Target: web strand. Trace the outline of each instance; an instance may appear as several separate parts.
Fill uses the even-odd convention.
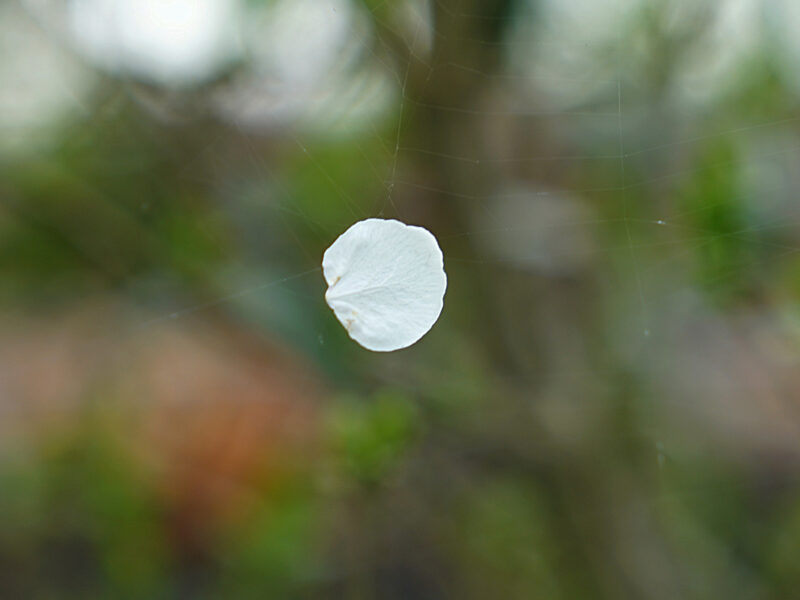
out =
[[[386,60],[392,48],[379,34],[375,36],[377,47],[366,46],[367,54],[398,85],[396,123],[388,136],[386,124],[379,121],[368,124],[369,135],[355,141],[366,171],[385,193],[379,215],[384,215],[388,206],[396,216],[403,217],[395,200],[398,185],[421,192],[442,195],[472,203],[490,219],[494,218],[489,205],[503,200],[554,197],[560,194],[596,199],[608,194],[620,194],[622,214],[561,224],[560,227],[621,226],[636,288],[642,330],[646,335],[651,328],[645,286],[650,273],[721,239],[742,239],[753,245],[791,254],[799,249],[791,245],[762,239],[756,235],[792,222],[786,216],[777,223],[759,225],[721,234],[703,230],[690,222],[692,217],[715,208],[713,203],[680,211],[666,210],[658,220],[639,219],[632,212],[630,192],[656,187],[667,190],[708,169],[733,165],[738,161],[718,162],[633,180],[627,167],[627,160],[656,152],[686,148],[707,141],[746,134],[765,133],[799,122],[800,117],[789,117],[736,126],[707,134],[633,148],[625,135],[625,103],[621,65],[617,78],[560,75],[515,74],[505,69],[490,74],[454,61],[431,66],[417,47],[425,19],[417,13],[411,42],[408,46],[405,65],[401,73]],[[540,124],[585,123],[607,124],[616,120],[617,138],[615,152],[558,152],[535,155],[514,154],[496,156],[475,148],[464,148],[463,154],[442,153],[426,147],[402,145],[403,135],[416,108],[461,114],[478,119],[506,118],[512,121],[534,119]],[[510,97],[505,103],[478,109],[429,103],[412,96],[408,89],[415,63],[429,68],[428,81],[435,82],[437,75],[446,69],[455,69],[486,82],[490,86],[537,84],[557,80],[587,83],[616,88],[616,111],[609,103],[557,109],[525,106],[526,97]],[[472,164],[476,169],[500,166],[509,168],[551,164],[564,169],[584,162],[617,161],[618,181],[581,181],[573,186],[540,183],[534,178],[527,179],[527,188],[519,193],[499,190],[483,195],[455,189],[428,185],[424,180],[400,173],[399,164],[402,153]],[[293,228],[292,221],[306,222],[321,241],[337,234],[300,207],[286,188],[280,188],[281,200],[273,204],[283,225],[298,249],[309,261],[313,256]],[[288,136],[327,183],[330,193],[340,200],[353,220],[363,219],[372,213],[317,159],[311,144],[301,139],[298,133],[289,132]],[[172,319],[232,300],[251,291],[287,283],[291,276],[221,296],[217,299],[175,311],[155,321]],[[681,231],[687,234],[667,240],[636,242],[633,229],[645,226]],[[248,153],[253,164],[272,185],[282,185],[271,167],[250,143]],[[510,228],[491,226],[462,232],[460,236],[475,236],[498,231],[524,231],[526,227]],[[800,149],[798,145],[754,158],[773,159],[788,157]],[[368,139],[384,149],[389,162],[365,149],[363,142]],[[397,26],[373,14],[383,27],[401,40],[406,38]],[[598,256],[618,253],[617,246],[591,248],[587,254]],[[492,45],[510,49],[520,46],[520,41],[512,38]],[[434,39],[448,39],[433,23],[430,28]],[[659,257],[657,249],[680,248],[677,253]],[[529,45],[536,48],[557,44],[534,39]],[[216,142],[212,140],[202,153],[216,153]],[[778,184],[761,189],[780,191],[786,186]],[[484,17],[458,13],[458,18],[479,19]],[[639,254],[648,251],[644,265]],[[458,263],[460,257],[448,257]],[[242,126],[241,134],[248,135]]]

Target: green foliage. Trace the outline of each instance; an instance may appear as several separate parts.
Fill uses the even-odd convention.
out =
[[[397,393],[383,392],[376,395],[368,401],[351,400],[339,403],[333,410],[330,419],[331,442],[335,453],[341,460],[346,473],[357,480],[367,483],[378,483],[385,479],[398,464],[413,441],[418,428],[418,416],[409,398]]]
[[[766,556],[768,572],[776,583],[776,597],[789,597],[794,594],[800,585],[800,562],[798,558],[800,554],[800,498],[794,497],[783,510],[777,511],[772,534],[771,546]]]
[[[267,492],[245,519],[238,520],[225,535],[219,550],[219,558],[222,569],[217,593],[222,597],[242,600],[269,597],[294,597],[294,592],[316,583],[321,567],[318,556],[320,516],[318,500],[305,485],[289,485]]]
[[[740,159],[735,146],[726,139],[709,146],[698,158],[694,174],[686,185],[681,195],[681,209],[690,224],[689,230],[702,239],[694,247],[697,264],[698,283],[718,301],[725,302],[735,299],[748,289],[748,270],[752,263],[753,248],[745,225],[746,221],[741,205],[742,199],[739,179]]]
[[[550,529],[553,518],[535,488],[514,480],[486,481],[459,502],[452,517],[454,535],[452,552],[460,563],[460,568],[467,576],[459,597],[479,599],[494,596],[512,599],[529,598],[531,593],[544,600],[569,597],[559,578],[559,558],[564,550]]]
[[[7,579],[21,597],[60,598],[83,598],[90,596],[125,598],[164,598],[168,558],[160,539],[158,505],[147,485],[115,443],[91,429],[66,439],[53,442],[35,459],[5,465],[0,474],[3,492],[0,496],[0,511],[5,515],[0,530],[0,557],[14,558],[12,563],[0,562],[15,570],[14,576]]]

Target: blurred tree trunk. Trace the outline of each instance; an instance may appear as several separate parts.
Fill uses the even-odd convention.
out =
[[[410,67],[405,95],[411,100],[406,105],[408,127],[403,132],[402,146],[424,149],[425,153],[406,153],[406,160],[413,161],[408,168],[423,188],[406,188],[407,196],[398,195],[403,213],[433,225],[445,253],[451,286],[474,300],[466,313],[458,315],[481,340],[487,349],[487,355],[501,371],[507,371],[515,362],[502,338],[502,331],[492,305],[494,300],[489,292],[495,275],[492,265],[481,264],[482,256],[474,246],[475,238],[464,234],[475,228],[472,212],[481,199],[495,192],[500,182],[498,173],[488,164],[479,164],[451,157],[484,157],[487,107],[485,103],[500,65],[500,49],[505,29],[513,12],[515,0],[504,0],[488,3],[477,0],[437,0],[432,2],[433,24],[433,45],[429,64],[409,52]]]
[[[541,321],[552,319],[559,323],[582,323],[592,312],[581,299],[593,296],[591,280],[565,284],[532,276],[521,278],[495,262],[487,261],[486,251],[476,246],[479,237],[464,234],[476,230],[476,220],[484,211],[487,221],[480,229],[490,229],[491,196],[503,189],[507,175],[488,159],[499,158],[487,154],[492,128],[513,116],[499,116],[504,107],[493,106],[500,74],[505,28],[511,21],[516,1],[483,2],[479,0],[433,0],[434,46],[429,66],[414,57],[406,91],[408,111],[413,111],[401,145],[426,150],[425,154],[406,153],[406,160],[416,160],[408,169],[425,189],[412,188],[414,196],[402,197],[401,211],[423,215],[422,222],[432,222],[448,261],[449,285],[461,296],[473,299],[460,315],[465,329],[479,340],[495,370],[512,382],[511,395],[495,407],[494,429],[484,421],[461,443],[480,456],[498,456],[494,469],[508,469],[520,476],[550,482],[545,488],[554,509],[558,528],[574,551],[568,559],[575,571],[584,574],[576,587],[596,593],[603,589],[623,593],[605,554],[589,545],[595,534],[608,528],[602,509],[576,522],[563,507],[574,503],[581,505],[588,496],[604,502],[604,485],[593,472],[572,464],[562,453],[571,449],[560,440],[553,440],[531,411],[541,379],[539,366],[548,362],[535,360],[538,337],[547,335]],[[515,305],[511,311],[502,297],[508,288],[515,297],[530,300],[530,306]],[[541,316],[526,324],[518,318],[541,311]],[[510,439],[519,441],[518,455],[508,451]],[[524,349],[508,340],[529,336]],[[475,198],[486,198],[487,212]],[[452,157],[470,157],[481,163]]]

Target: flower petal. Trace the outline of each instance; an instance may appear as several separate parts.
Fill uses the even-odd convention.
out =
[[[371,218],[354,224],[333,243],[324,253],[322,265],[324,277],[329,286],[325,296],[327,302],[352,339],[369,350],[387,352],[410,346],[428,332],[440,315],[447,283],[442,253],[434,236],[424,228],[405,224],[398,221]]]

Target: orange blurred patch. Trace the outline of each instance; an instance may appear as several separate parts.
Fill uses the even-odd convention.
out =
[[[282,481],[306,473],[315,454],[319,388],[310,366],[264,339],[211,320],[186,319],[140,328],[124,309],[103,305],[47,319],[17,320],[0,326],[0,377],[3,393],[1,412],[14,418],[4,420],[4,428],[15,433],[17,442],[29,443],[85,425],[87,415],[91,415],[91,425],[112,434],[134,457],[160,497],[176,544],[184,551],[199,552],[224,520],[246,513],[249,506]]]

